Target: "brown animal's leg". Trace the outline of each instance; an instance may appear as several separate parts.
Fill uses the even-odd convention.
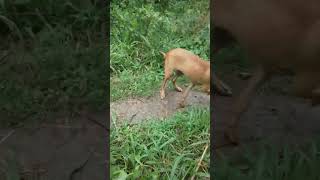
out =
[[[182,75],[182,72],[180,71],[176,71],[175,77],[173,78],[172,82],[174,86],[176,91],[181,92],[183,91],[181,87],[179,87],[176,83],[177,78]]]
[[[239,122],[239,118],[240,118],[242,113],[246,110],[249,105],[250,101],[258,87],[267,79],[268,75],[264,68],[260,66],[254,71],[253,75],[249,81],[248,85],[242,92],[238,98],[235,102],[233,109],[231,120],[229,123],[225,132],[226,137],[230,140],[230,142],[234,144],[238,144],[238,136],[236,132],[237,132]]]
[[[232,94],[231,88],[222,81],[213,73],[211,79],[212,79],[211,83],[212,81],[215,90],[220,94],[226,96],[231,96]]]
[[[206,84],[202,86],[202,91],[203,91],[208,94],[210,95],[210,87]]]
[[[182,99],[180,103],[179,104],[180,109],[181,108],[185,107],[185,102],[186,98],[188,95],[190,91],[194,86],[194,85],[192,82],[186,89],[182,97]]]
[[[164,80],[161,87],[160,92],[160,98],[163,99],[165,98],[165,90],[167,83],[167,81],[171,78],[173,71],[173,69],[167,65],[167,61],[166,63],[167,60],[165,60],[165,71]]]

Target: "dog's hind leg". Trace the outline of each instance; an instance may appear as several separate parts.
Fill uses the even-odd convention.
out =
[[[194,85],[192,82],[186,89],[184,93],[183,94],[181,102],[179,104],[180,109],[181,108],[185,107],[185,101],[190,91],[194,86]]]
[[[176,84],[176,82],[177,78],[183,74],[181,71],[177,70],[175,72],[175,76],[172,80],[172,82],[174,86],[176,91],[181,92],[184,90]]]

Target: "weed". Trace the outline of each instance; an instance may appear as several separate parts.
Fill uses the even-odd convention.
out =
[[[272,145],[272,143],[261,143],[259,148],[255,151],[251,150],[243,153],[243,156],[232,157],[234,156],[227,157],[223,156],[217,157],[211,175],[213,175],[215,179],[224,179],[229,180],[238,179],[255,180],[253,179],[266,180],[296,180],[300,179],[317,180],[320,178],[318,171],[320,166],[319,145],[319,141],[316,141],[304,147],[294,147],[286,144],[280,147]]]
[[[0,125],[5,126],[14,126],[23,124],[31,119],[38,120],[52,113],[62,112],[70,114],[74,111],[85,106],[96,110],[105,108],[106,100],[106,91],[108,82],[106,72],[108,67],[102,66],[106,63],[105,54],[106,48],[102,40],[101,24],[103,24],[101,17],[105,10],[99,7],[98,1],[86,0],[76,1],[72,0],[62,1],[41,1],[35,0],[11,1],[3,0],[0,5],[0,26],[5,28],[0,29],[0,37],[6,40],[0,47],[0,58],[4,53],[9,52],[9,55],[1,59],[0,76],[0,114],[2,118]]]
[[[209,59],[209,22],[207,21],[202,25],[198,31],[194,32],[194,28],[198,28],[199,17],[209,13],[207,1],[176,1],[169,0],[165,1],[151,1],[148,4],[143,1],[120,1],[111,3],[111,61],[110,65],[111,77],[111,88],[112,100],[116,100],[122,97],[133,96],[141,96],[148,95],[160,86],[160,83],[163,77],[163,58],[159,51],[167,51],[171,49],[179,47],[188,49],[205,59]]]
[[[208,131],[210,114],[208,109],[193,108],[186,111],[180,112],[169,118],[163,121],[157,119],[151,120],[147,123],[132,125],[127,125],[117,126],[111,133],[111,161],[110,166],[112,174],[112,178],[143,179],[181,179],[190,177],[195,173],[195,169],[197,165],[197,161],[201,156],[205,146],[209,141],[209,135]],[[198,177],[208,177],[209,153],[208,151],[200,168],[199,172],[196,173]]]

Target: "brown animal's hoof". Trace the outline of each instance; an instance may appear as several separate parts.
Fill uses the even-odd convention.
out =
[[[228,127],[225,131],[224,136],[225,134],[226,139],[232,144],[235,145],[239,145],[239,141],[238,137],[235,132],[234,129],[235,128]]]

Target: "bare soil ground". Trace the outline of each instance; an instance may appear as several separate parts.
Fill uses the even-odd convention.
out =
[[[269,81],[262,87],[259,90],[253,98],[248,110],[243,115],[240,120],[239,133],[242,145],[254,145],[257,140],[262,140],[267,139],[276,145],[279,145],[287,143],[296,145],[303,144],[312,140],[320,135],[320,106],[312,107],[309,100],[295,97],[289,95],[291,82],[291,76],[276,76]],[[233,90],[234,95],[232,98],[219,96],[215,97],[213,110],[214,112],[216,143],[217,147],[226,143],[223,134],[223,129],[230,116],[231,108],[235,97],[241,95],[241,89],[245,87],[247,83],[247,80],[241,80],[238,76],[239,72],[234,71],[230,73],[224,73],[223,80],[229,84]],[[221,151],[226,151],[226,149],[233,149],[234,152],[242,148],[240,147],[235,148],[231,146],[228,147],[222,146]]]
[[[139,123],[154,118],[158,118],[160,119],[168,116],[173,114],[174,112],[182,110],[177,108],[182,96],[182,92],[177,92],[169,88],[166,92],[167,94],[164,100],[160,100],[159,93],[155,93],[155,95],[151,97],[145,98],[134,98],[122,101],[116,102],[111,103],[110,108],[111,106],[111,113],[113,113],[114,118],[116,121],[116,123],[121,123],[125,121],[129,121],[129,123]],[[186,101],[186,106],[195,106],[210,107],[210,96],[201,92],[197,91],[191,91]]]
[[[5,179],[4,172],[8,171],[8,164],[17,165],[21,180],[33,179],[38,180],[71,180],[75,179],[80,180],[92,179],[101,180],[106,180],[106,169],[108,162],[106,161],[107,133],[105,129],[88,120],[87,117],[77,117],[71,118],[57,117],[55,122],[41,124],[37,127],[30,127],[15,129],[0,129],[0,179]],[[106,113],[91,113],[90,116],[103,124],[106,124]],[[11,165],[9,169],[14,170]]]

